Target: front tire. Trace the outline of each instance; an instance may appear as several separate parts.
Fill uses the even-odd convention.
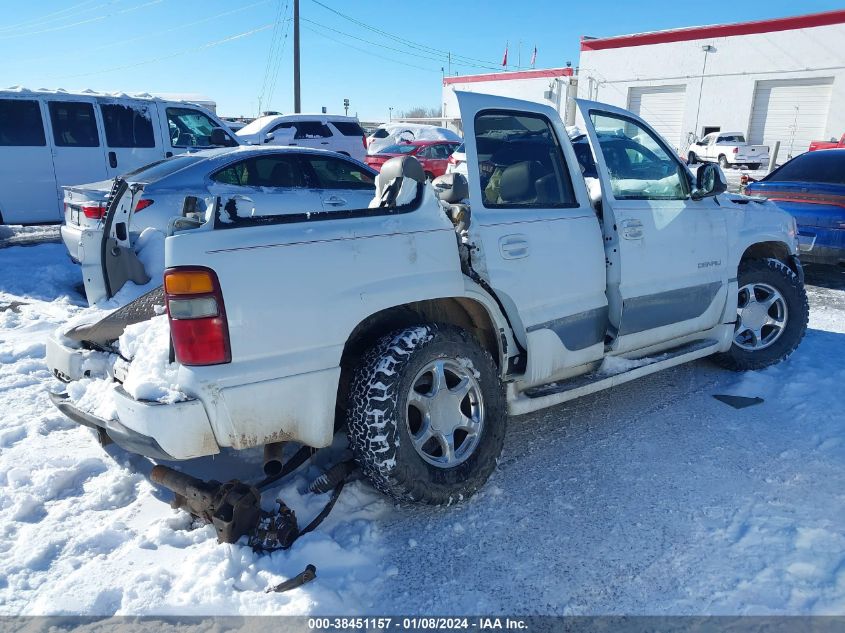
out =
[[[347,429],[350,446],[364,474],[378,490],[401,502],[420,502],[439,505],[452,503],[469,497],[483,485],[494,470],[504,442],[506,415],[504,391],[493,358],[467,332],[449,325],[426,324],[397,331],[381,338],[362,358],[352,378],[347,413]]]
[[[803,285],[796,274],[783,262],[773,259],[747,261],[741,265],[738,277],[739,295],[733,343],[729,351],[715,356],[716,361],[723,366],[737,371],[761,369],[785,360],[798,346],[806,331],[809,313],[808,299]]]

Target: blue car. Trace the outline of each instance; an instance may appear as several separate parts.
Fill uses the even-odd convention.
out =
[[[745,190],[745,194],[765,197],[795,217],[798,225],[800,257],[803,262],[827,264],[845,264],[845,149],[831,149],[804,153],[787,162],[759,181],[751,182]]]

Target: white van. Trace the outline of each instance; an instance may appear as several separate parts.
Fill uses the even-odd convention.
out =
[[[274,115],[262,116],[239,130],[237,135],[241,143],[257,145],[265,144],[306,147],[335,151],[363,162],[366,155],[366,135],[357,118],[348,116],[319,114],[294,114],[290,115]]]
[[[63,186],[106,180],[152,162],[194,149],[238,145],[237,139],[220,119],[202,107],[190,103],[164,100],[147,96],[107,95],[93,92],[73,93],[62,91],[13,89],[0,91],[0,222],[16,224],[59,222],[63,216]]]

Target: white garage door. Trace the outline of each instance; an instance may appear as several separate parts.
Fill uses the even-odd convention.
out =
[[[677,150],[681,146],[682,126],[685,104],[685,85],[670,85],[639,88],[630,88],[628,98],[628,109],[642,118],[661,134],[668,143]]]
[[[811,140],[824,139],[832,91],[833,78],[815,78],[807,79],[758,81],[755,90],[749,133],[750,143],[768,145],[773,149],[775,142],[780,141],[781,145],[778,158],[778,163],[786,162],[787,158],[807,151]]]

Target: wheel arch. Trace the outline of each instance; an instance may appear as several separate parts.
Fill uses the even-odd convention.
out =
[[[511,346],[511,339],[504,330],[503,319],[499,318],[480,299],[464,296],[454,296],[415,301],[386,308],[367,316],[354,327],[345,342],[340,362],[341,372],[338,388],[338,405],[345,403],[350,378],[362,354],[382,336],[391,331],[425,322],[450,324],[466,330],[490,354],[501,374],[506,371],[508,353]]]
[[[799,277],[803,278],[803,272],[801,269],[799,261],[793,256],[789,247],[785,242],[772,240],[770,241],[757,242],[750,245],[744,250],[739,260],[739,265],[749,260],[770,259],[775,259],[784,263]]]

